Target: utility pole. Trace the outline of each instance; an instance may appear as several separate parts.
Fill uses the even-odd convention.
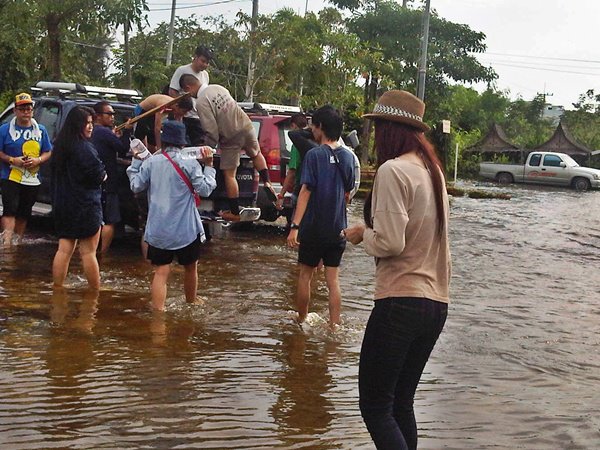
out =
[[[252,40],[256,27],[256,23],[258,15],[258,0],[253,0],[252,14],[251,23],[251,27],[249,39],[250,41],[250,48],[248,64],[248,73],[245,94],[245,101],[253,102],[254,97],[254,93],[253,91],[254,85],[255,63],[253,55]]]
[[[417,97],[422,100],[424,100],[426,75],[427,59],[428,38],[429,32],[430,3],[430,0],[426,0],[425,7],[423,12],[421,52],[418,72],[417,89]]]
[[[131,88],[132,86],[131,59],[130,55],[129,34],[129,23],[124,23],[124,37],[125,57],[126,79],[126,84],[127,88]]]
[[[166,60],[166,64],[167,66],[171,65],[172,61],[173,44],[174,38],[174,25],[176,10],[176,0],[172,0],[172,4],[170,21],[169,32],[169,37],[167,53]]]

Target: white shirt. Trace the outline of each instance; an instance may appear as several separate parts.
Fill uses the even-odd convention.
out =
[[[209,75],[207,71],[203,70],[199,72],[195,72],[192,68],[191,62],[190,64],[178,67],[174,73],[171,79],[170,83],[169,88],[175,90],[181,94],[185,93],[181,89],[179,82],[180,78],[185,74],[189,74],[195,76],[200,82],[202,86],[207,86],[209,83]],[[185,117],[191,117],[198,118],[197,112],[192,110],[186,113]]]

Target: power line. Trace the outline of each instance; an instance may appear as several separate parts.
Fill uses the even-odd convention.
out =
[[[217,5],[238,2],[244,2],[250,0],[219,0],[221,1],[216,1],[200,4],[193,5],[179,6],[174,9],[178,10],[191,9]],[[166,8],[151,8],[147,10],[151,12],[160,11],[169,11],[173,8],[170,7]]]
[[[568,65],[553,63],[544,63],[544,67],[554,67],[564,69],[577,69],[592,70],[596,70],[600,69],[600,67],[596,68],[587,66],[575,65]],[[498,64],[502,63],[507,64],[521,64],[528,63],[525,61],[519,61],[507,59],[500,59],[496,60],[492,59],[483,59],[483,58],[479,61],[484,61],[490,64],[498,63]]]
[[[485,52],[485,54],[491,55],[504,56],[508,56],[524,58],[539,59],[555,60],[562,61],[580,62],[593,63],[600,63],[600,60],[573,59],[569,58],[548,57],[540,56],[525,55],[515,54],[501,53],[489,52]]]
[[[522,65],[511,64],[501,63],[492,63],[493,65],[497,65],[510,67],[541,71],[561,73],[565,73],[583,75],[592,76],[596,76],[600,75],[599,73],[580,72],[572,71],[559,70],[553,69],[548,69],[537,67]]]

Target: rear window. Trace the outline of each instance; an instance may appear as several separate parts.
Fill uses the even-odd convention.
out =
[[[285,129],[284,131],[285,141],[285,145],[288,152],[291,152],[291,148],[293,144],[289,137],[289,133],[290,129]]]
[[[0,120],[0,124],[3,124],[9,122],[14,116],[12,109],[5,114]]]
[[[535,154],[531,156],[530,161],[530,166],[539,166],[540,164],[541,159],[541,155],[539,154]]]
[[[257,120],[253,120],[251,121],[254,128],[254,129],[257,139],[260,135],[260,130],[262,122]]]
[[[133,116],[133,107],[131,108],[124,108],[118,107],[113,105],[113,109],[115,110],[115,125],[117,126],[125,122],[130,118]]]
[[[60,110],[60,106],[58,104],[50,103],[45,103],[36,109],[35,115],[36,119],[40,124],[44,125],[48,133],[50,140],[53,140],[58,131],[57,128],[59,114]]]

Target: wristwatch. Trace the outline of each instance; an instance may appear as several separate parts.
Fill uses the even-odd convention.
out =
[[[290,229],[298,229],[300,228],[298,224],[292,222],[290,225]]]

